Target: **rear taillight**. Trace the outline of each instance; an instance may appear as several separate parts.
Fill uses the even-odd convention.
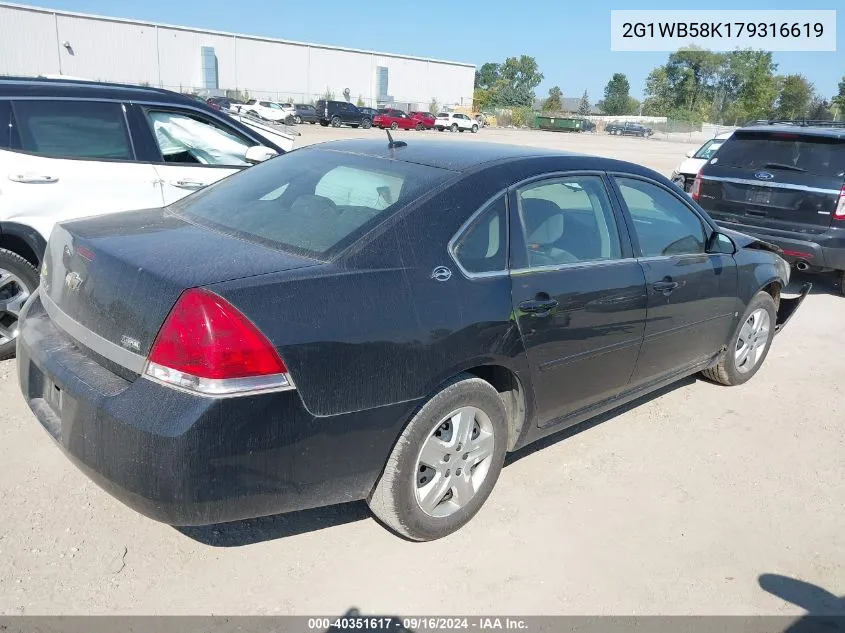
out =
[[[832,218],[839,220],[845,220],[845,186],[843,186],[840,193],[837,206],[835,211]]]
[[[167,384],[200,394],[212,396],[243,395],[250,392],[289,389],[293,388],[286,366],[270,342],[249,319],[219,295],[203,289],[189,289],[181,295],[164,322],[152,346],[145,371],[146,376]]]
[[[693,200],[698,201],[700,197],[701,179],[700,173],[698,173],[695,178],[692,186],[689,193],[690,196]]]

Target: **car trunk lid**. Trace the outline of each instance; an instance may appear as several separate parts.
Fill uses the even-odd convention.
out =
[[[68,333],[78,339],[81,331],[89,340],[112,343],[141,356],[147,355],[160,327],[181,293],[186,289],[224,281],[319,264],[318,260],[290,254],[199,227],[162,209],[114,214],[59,225],[53,230],[42,268],[42,295],[46,295],[45,304],[60,311],[63,323],[73,326]],[[85,346],[89,341],[79,340]]]
[[[747,226],[816,234],[826,231],[831,225],[845,178],[845,139],[817,134],[766,129],[762,130],[738,130],[720,149],[717,155],[702,168],[697,202],[717,221],[738,223]]]

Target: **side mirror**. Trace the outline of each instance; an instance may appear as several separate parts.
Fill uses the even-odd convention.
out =
[[[707,253],[714,254],[724,254],[733,255],[737,251],[736,246],[730,237],[715,230],[709,237],[706,249]]]
[[[690,150],[685,154],[687,158],[691,158],[694,156],[695,152],[695,150]]]
[[[245,154],[245,158],[246,162],[253,164],[259,163],[265,161],[278,155],[277,151],[262,145],[259,145],[248,148]]]

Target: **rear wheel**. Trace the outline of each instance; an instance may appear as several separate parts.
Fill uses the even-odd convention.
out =
[[[435,126],[436,131],[442,132],[445,129],[441,126]]]
[[[418,123],[415,128],[417,131],[421,131],[425,128],[424,127],[422,123]]]
[[[364,118],[362,121],[361,127],[364,129],[370,129],[372,126],[372,121],[368,118]]]
[[[341,119],[337,116],[333,116],[335,117],[332,117],[331,122],[332,127],[338,128],[341,127],[342,123]]]
[[[294,122],[297,124],[302,124],[302,118],[298,115],[294,117]]]
[[[760,291],[750,302],[731,339],[724,354],[717,365],[702,372],[704,376],[716,382],[730,386],[740,385],[751,379],[760,368],[767,355],[775,333],[776,317],[776,307],[773,298],[768,293]]]
[[[478,511],[491,492],[501,471],[506,451],[507,433],[506,411],[498,393],[488,382],[470,375],[462,375],[450,382],[424,405],[407,426],[394,447],[386,466],[368,501],[371,511],[387,526],[401,535],[416,541],[428,541],[447,536],[467,523]]]
[[[455,132],[457,132],[459,128],[457,124],[455,123],[453,123],[450,128],[450,131],[454,133]]]
[[[18,331],[18,321],[21,310],[25,302],[38,286],[39,282],[38,271],[27,261],[15,253],[4,249],[0,249],[0,360],[5,360],[14,356]]]
[[[395,121],[391,123],[390,128],[392,130],[396,130],[398,129],[398,125]]]

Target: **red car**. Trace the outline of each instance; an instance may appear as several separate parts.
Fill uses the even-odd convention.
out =
[[[435,122],[435,117],[428,112],[423,112],[410,112],[409,114],[410,118],[421,122],[426,129],[433,129]]]
[[[383,129],[386,128],[395,129],[399,128],[406,129],[413,129],[422,130],[426,126],[421,122],[412,118],[407,114],[401,110],[389,109],[380,109],[378,114],[373,120],[373,125]]]

